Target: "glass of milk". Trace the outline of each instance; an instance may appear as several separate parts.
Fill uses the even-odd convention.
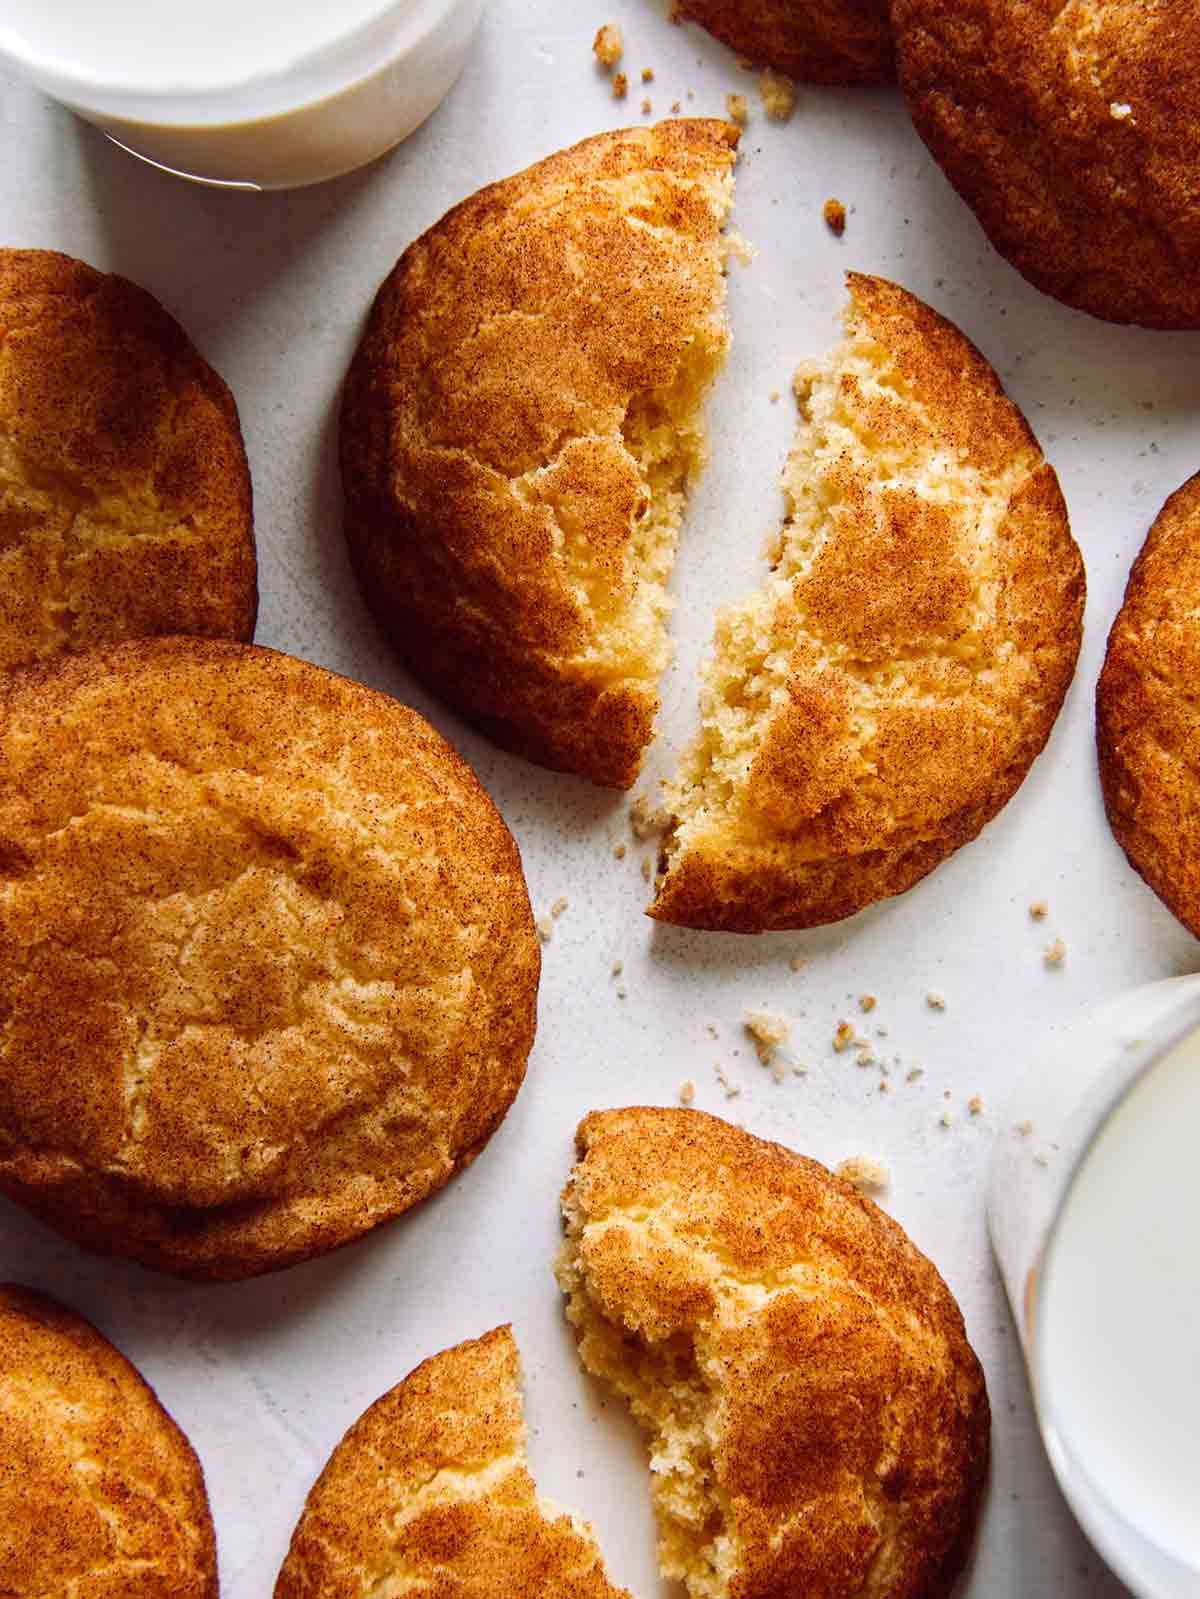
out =
[[[1025,1352],[1044,1441],[1063,1492],[1093,1543],[1119,1577],[1142,1599],[1195,1599],[1200,1593],[1200,976],[1160,982],[1120,996],[1070,1029],[1031,1067],[1018,1092],[995,1155],[988,1200],[990,1230]]]
[[[483,0],[0,0],[0,54],[22,68],[43,90],[98,126],[128,151],[184,177],[211,184],[252,189],[291,188],[332,178],[375,159],[413,131],[440,102],[457,77],[481,15]]]

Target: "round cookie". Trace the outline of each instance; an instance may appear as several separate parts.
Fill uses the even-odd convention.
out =
[[[697,22],[750,63],[775,69],[799,80],[825,85],[868,86],[894,82],[896,71],[887,0],[675,0],[675,15]]]
[[[824,362],[806,365],[796,379],[802,419],[783,479],[788,515],[772,555],[772,572],[761,591],[719,613],[713,652],[702,682],[700,731],[665,792],[670,819],[652,917],[692,928],[744,932],[810,927],[839,919],[908,888],[975,836],[1012,796],[1048,737],[1072,677],[1081,640],[1085,574],[1055,474],[988,363],[959,330],[895,283],[851,273],[845,342]]]
[[[368,1599],[377,1594],[402,1591],[416,1599],[603,1599],[631,1599],[626,1591],[608,1582],[590,1526],[538,1500],[527,1464],[516,1345],[506,1325],[429,1358],[371,1406],[344,1436],[309,1494],[274,1591],[275,1599]]]
[[[1152,527],[1131,572],[1123,604],[1110,631],[1105,662],[1098,683],[1096,705],[1099,766],[1106,811],[1112,830],[1135,870],[1194,935],[1200,938],[1200,778],[1197,774],[1197,753],[1200,749],[1200,711],[1194,690],[1200,668],[1200,628],[1195,607],[1200,585],[1200,473],[1169,498]]]
[[[137,640],[13,675],[0,686],[0,1189],[83,1244],[195,1278],[236,1278],[273,1269],[338,1246],[413,1205],[474,1159],[503,1118],[519,1087],[534,1034],[539,952],[516,844],[467,765],[425,721],[392,698],[277,652],[219,640]]]
[[[105,275],[64,255],[38,250],[0,250],[0,672],[135,636],[175,633],[250,639],[257,610],[256,567],[249,475],[234,398],[175,322],[149,294],[121,277]]]
[[[562,1197],[566,1236],[556,1271],[585,1368],[614,1386],[649,1434],[662,1575],[686,1582],[693,1599],[819,1594],[825,1599],[945,1599],[969,1552],[987,1468],[990,1418],[983,1373],[965,1337],[962,1315],[936,1269],[877,1206],[815,1162],[695,1110],[632,1108],[590,1114],[577,1129],[578,1162]]]
[[[217,1599],[218,1585],[215,1537],[201,1467],[189,1443],[134,1367],[92,1325],[41,1295],[16,1286],[0,1284],[0,1593],[7,1595],[70,1595],[85,1599]]]
[[[1200,327],[1200,210],[1194,177],[1200,166],[1200,10],[1192,0],[1161,0],[1139,5],[1049,4],[1034,0],[891,0],[901,81],[918,131],[959,193],[971,206],[994,246],[1038,288],[1100,318],[1161,328]]]
[[[686,120],[597,135],[467,199],[408,248],[381,289],[346,382],[340,434],[348,548],[364,597],[415,671],[498,743],[537,762],[619,788],[634,782],[659,704],[657,683],[669,657],[667,587],[688,480],[704,460],[702,400],[730,342],[723,312],[725,247],[720,230],[730,203],[737,130],[721,121]]]

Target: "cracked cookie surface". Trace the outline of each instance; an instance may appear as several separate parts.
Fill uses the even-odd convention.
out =
[[[0,1285],[0,1592],[28,1599],[216,1599],[218,1588],[215,1538],[201,1467],[189,1443],[134,1367],[89,1323],[41,1295],[13,1285]]]
[[[16,674],[0,687],[0,1188],[81,1242],[189,1276],[238,1278],[336,1247],[415,1203],[470,1161],[502,1120],[521,1082],[535,1024],[539,953],[519,857],[511,835],[465,763],[422,718],[387,696],[273,651],[213,640],[139,640]]]
[[[1200,165],[1200,9],[1190,0],[981,0],[891,0],[900,75],[917,130],[994,245],[1032,284],[1072,306],[1107,320],[1167,328],[1200,327],[1200,202],[1194,177]]]
[[[340,433],[348,547],[364,596],[416,672],[497,742],[538,762],[620,788],[634,782],[659,704],[657,682],[669,658],[667,590],[688,479],[705,459],[702,400],[730,342],[723,312],[725,248],[720,231],[730,204],[736,129],[717,121],[681,121],[596,136],[467,199],[409,247],[382,287],[346,382]]]
[[[886,0],[675,0],[674,14],[699,23],[751,64],[775,69],[799,80],[824,85],[868,86],[895,82],[896,69]]]
[[[665,795],[671,817],[652,917],[690,927],[746,932],[820,925],[906,890],[979,831],[1012,796],[1048,737],[1072,677],[1081,639],[1085,577],[1056,476],[989,364],[957,329],[895,283],[851,273],[846,341],[825,361],[802,368],[795,383],[802,418],[783,478],[787,517],[770,553],[772,573],[759,593],[718,613],[715,646],[702,681],[700,730]]]
[[[371,1406],[340,1442],[310,1494],[275,1589],[275,1599],[366,1599],[375,1595],[404,1593],[420,1599],[631,1599],[627,1592],[608,1582],[590,1526],[540,1501],[526,1463],[516,1344],[507,1325],[431,1357]]]
[[[1200,707],[1195,688],[1200,672],[1200,627],[1195,598],[1200,589],[1200,478],[1197,474],[1169,498],[1152,527],[1131,572],[1124,600],[1111,630],[1096,697],[1099,766],[1108,821],[1132,866],[1192,933],[1200,938]]]
[[[256,569],[249,474],[233,397],[169,315],[141,288],[52,251],[0,250],[0,672],[130,637],[171,633],[250,639],[257,609]]]
[[[944,1599],[968,1554],[986,1473],[990,1422],[983,1374],[968,1343],[959,1309],[934,1267],[878,1207],[817,1163],[696,1110],[633,1108],[591,1113],[577,1129],[578,1161],[562,1197],[566,1236],[556,1269],[585,1368],[615,1387],[648,1433],[662,1573],[686,1582],[691,1599],[763,1599],[794,1593],[829,1599]]]

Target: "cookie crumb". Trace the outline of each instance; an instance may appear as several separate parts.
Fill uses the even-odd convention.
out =
[[[641,793],[635,797],[631,805],[629,815],[630,826],[635,838],[640,841],[659,835],[665,830],[669,820],[667,813],[663,807],[655,805],[647,794]]]
[[[926,994],[926,1003],[929,1008],[938,1012],[944,1012],[946,1009],[946,1001],[943,995],[931,992]]]
[[[726,1099],[732,1099],[740,1096],[741,1090],[739,1086],[731,1082],[721,1065],[715,1064],[713,1070],[717,1081],[724,1092]]]
[[[614,856],[617,860],[622,860],[626,857],[627,849],[625,843],[619,843],[614,846],[613,852]]]
[[[1037,1154],[1033,1157],[1035,1163],[1042,1167],[1047,1167],[1049,1163],[1048,1157],[1044,1154]]]
[[[670,110],[672,114],[679,114],[682,108],[680,101],[674,101],[671,105]]]
[[[1066,959],[1066,947],[1062,938],[1058,936],[1044,952],[1043,959],[1046,967],[1057,968],[1062,967]]]
[[[824,204],[822,213],[824,221],[829,230],[837,237],[841,237],[845,232],[847,216],[846,209],[843,203],[835,198],[830,198]]]
[[[833,1049],[840,1054],[854,1041],[854,1029],[847,1021],[840,1021],[837,1025],[833,1038]]]
[[[906,1074],[906,1082],[912,1083],[921,1079],[924,1074],[924,1069],[919,1066],[913,1066]]]
[[[1042,898],[1033,902],[1029,906],[1029,914],[1032,919],[1036,921],[1044,920],[1048,914],[1048,902]]]
[[[718,1036],[718,1031],[717,1027],[714,1023],[710,1022],[706,1024],[706,1025],[709,1036],[715,1040]]]
[[[781,398],[779,389],[775,389],[770,391],[769,398],[770,403],[774,405],[778,403]]]
[[[783,122],[791,117],[795,104],[795,86],[791,78],[767,68],[759,76],[759,91],[766,116],[769,120]]]
[[[655,76],[654,69],[650,67],[643,67],[641,70],[641,82],[648,83],[653,81]]]
[[[756,1052],[761,1063],[766,1066],[771,1063],[775,1049],[786,1042],[790,1034],[790,1026],[784,1019],[766,1012],[747,1012],[744,1021],[745,1029],[755,1041]]]
[[[601,26],[594,37],[592,50],[601,66],[607,70],[615,66],[623,54],[623,36],[620,26],[614,23],[609,23]]]
[[[726,107],[729,118],[740,125],[744,125],[748,119],[748,103],[746,95],[730,93],[726,97]]]
[[[854,1156],[843,1159],[835,1169],[836,1174],[856,1188],[865,1191],[879,1191],[887,1187],[890,1181],[890,1174],[886,1165],[876,1160],[862,1156]]]
[[[543,944],[547,944],[552,940],[554,930],[552,920],[548,917],[544,916],[537,919],[536,930],[540,940]]]
[[[640,865],[641,876],[646,883],[650,883],[653,872],[652,857],[646,856],[642,858]]]
[[[678,1096],[680,1103],[686,1106],[691,1106],[695,1099],[696,1087],[694,1080],[688,1079],[681,1083],[678,1090]]]
[[[983,1101],[982,1096],[978,1094],[974,1094],[968,1101],[967,1107],[971,1116],[979,1116],[983,1110]]]
[[[953,1118],[952,1113],[948,1110],[944,1110],[939,1119],[941,1127],[948,1128],[953,1124]]]
[[[876,996],[870,993],[865,993],[859,996],[858,1002],[860,1010],[867,1014],[875,1008],[877,1002]]]
[[[1028,1137],[1032,1135],[1034,1131],[1034,1124],[1032,1120],[1025,1119],[1015,1124],[1015,1129],[1018,1134],[1023,1137]]]
[[[789,965],[792,972],[797,973],[806,967],[807,963],[807,959],[797,956],[790,959]]]
[[[627,988],[622,984],[618,984],[615,990],[616,996],[619,1000],[623,1000],[627,998]]]
[[[643,114],[651,114],[653,109],[652,101],[648,98],[644,98],[641,103],[641,110]]]
[[[613,978],[618,977],[622,974],[624,969],[622,960],[618,959],[612,963],[611,974]]]
[[[614,98],[619,100],[623,99],[627,96],[628,88],[628,82],[626,74],[622,73],[615,73],[612,83],[612,93]]]
[[[551,908],[551,917],[556,920],[567,910],[569,902],[567,898],[564,896],[556,899]]]
[[[869,1047],[860,1043],[858,1046],[857,1063],[861,1069],[879,1064],[877,1057]]]

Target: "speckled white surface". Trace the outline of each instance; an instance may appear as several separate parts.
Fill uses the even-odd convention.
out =
[[[233,386],[254,471],[263,604],[258,639],[365,680],[416,705],[460,747],[487,785],[521,843],[535,908],[570,901],[546,950],[539,1036],[520,1100],[477,1166],[421,1210],[335,1257],[261,1281],[215,1289],[178,1284],[60,1243],[9,1205],[0,1217],[0,1275],[40,1286],[92,1317],[142,1368],[190,1435],[205,1463],[219,1534],[226,1599],[267,1595],[309,1483],[342,1431],[381,1392],[434,1350],[511,1318],[525,1354],[532,1455],[542,1489],[597,1522],[613,1575],[639,1595],[663,1593],[652,1560],[652,1528],[641,1443],[620,1406],[580,1375],[548,1265],[557,1241],[556,1196],[570,1160],[572,1127],[591,1106],[672,1101],[688,1077],[700,1104],[829,1162],[858,1152],[885,1160],[893,1175],[884,1203],[934,1259],[961,1301],[995,1408],[994,1473],[973,1568],[964,1589],[973,1599],[1114,1599],[1122,1591],[1082,1541],[1052,1484],[996,1269],[988,1252],[981,1200],[991,1142],[1003,1124],[1006,1092],[1030,1050],[1099,997],[1197,965],[1197,948],[1127,867],[1104,825],[1092,747],[1091,695],[1128,566],[1163,499],[1198,465],[1200,338],[1106,327],[1041,297],[991,252],[909,127],[899,95],[803,90],[786,126],[765,123],[752,87],[731,57],[696,30],[668,27],[660,0],[493,0],[466,73],[450,99],[414,139],[374,168],[317,190],[259,197],[196,190],[143,168],[20,83],[0,77],[4,244],[56,247],[134,277],[164,301]],[[736,597],[762,574],[761,543],[779,514],[777,476],[794,418],[790,368],[834,339],[847,266],[895,277],[956,321],[996,363],[1064,484],[1090,581],[1087,632],[1076,684],[1049,747],[1015,800],[981,837],[903,899],[824,931],[755,940],[654,927],[623,800],[503,755],[433,701],[397,663],[350,579],[341,534],[333,434],[341,376],[374,289],[401,249],[450,205],[483,183],[603,127],[639,120],[643,93],[663,115],[678,98],[690,112],[718,113],[726,92],[751,90],[752,118],[744,142],[735,223],[760,249],[755,265],[733,271],[729,306],[738,343],[711,407],[712,465],[691,500],[675,591],[677,660],[666,681],[655,777],[691,731],[695,668],[719,600]],[[758,1064],[738,1023],[747,1006],[775,1010],[793,1023],[786,1063],[806,1066],[779,1085]],[[616,104],[592,64],[588,46],[598,22],[624,24],[631,98]],[[900,1057],[882,1094],[879,1071],[831,1051],[839,1018],[873,1032],[881,1055]],[[840,195],[850,214],[844,239],[835,242],[819,219],[827,195]],[[742,1094],[726,1102],[712,1069],[719,1062]],[[1062,936],[1068,959],[1049,970],[1041,952]],[[622,960],[627,998],[617,998],[610,966]],[[1028,903],[1045,898],[1051,913],[1042,925]]]

